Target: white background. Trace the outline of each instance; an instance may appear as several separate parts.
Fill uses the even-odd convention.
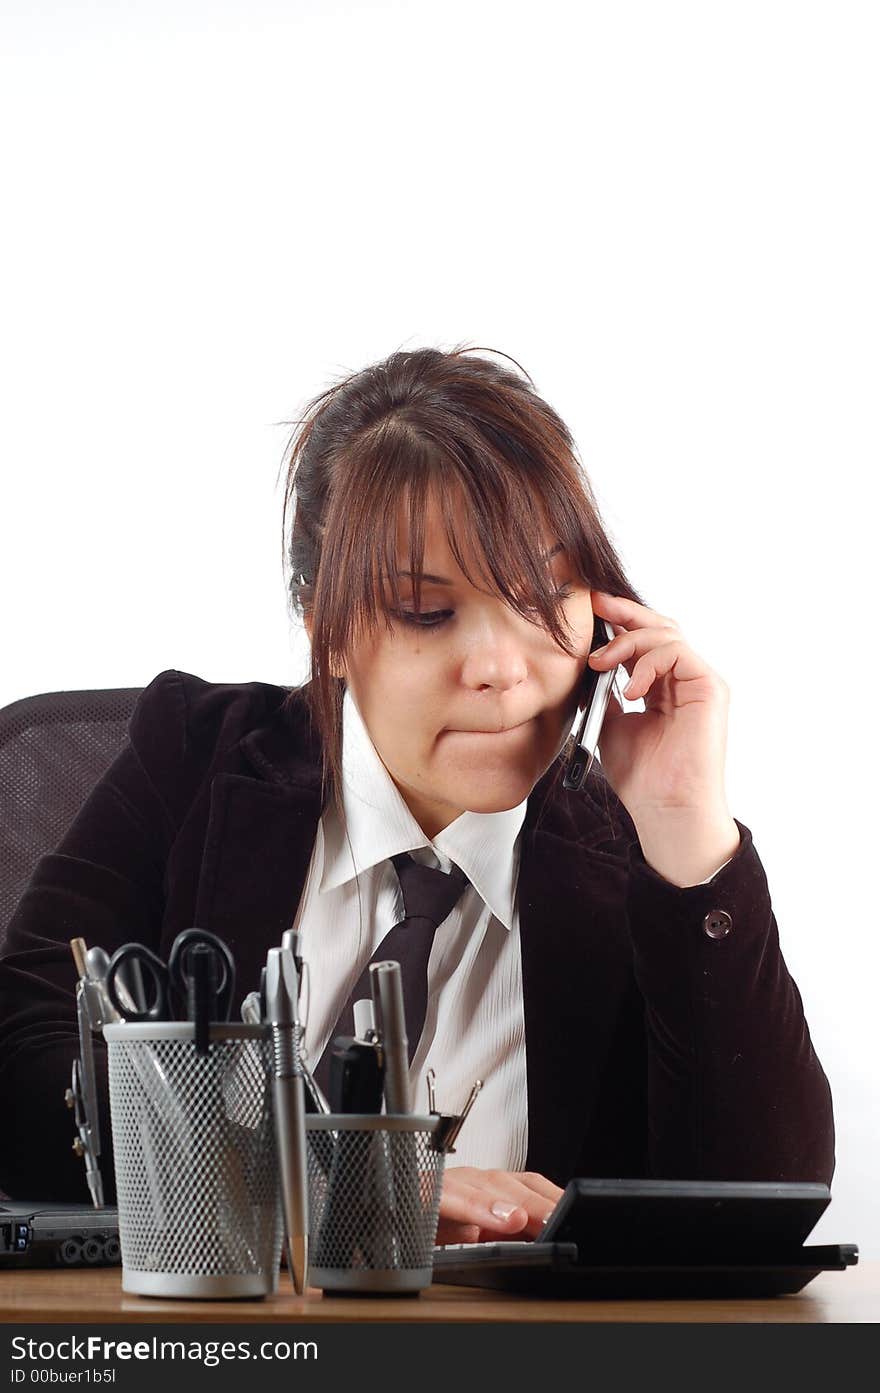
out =
[[[289,420],[328,382],[400,348],[468,341],[513,355],[570,425],[633,582],[731,685],[728,805],[751,830],[768,876],[785,956],[802,992],[813,1039],[834,1090],[838,1157],[831,1206],[813,1236],[880,1256],[878,1083],[877,736],[878,196],[878,8],[870,2],[605,3],[460,0],[426,3],[134,0],[127,4],[2,0],[2,165],[0,381],[2,652],[0,703],[56,688],[142,685],[170,666],[216,681],[300,682],[306,674],[305,642],[288,620],[281,563],[279,468]]]

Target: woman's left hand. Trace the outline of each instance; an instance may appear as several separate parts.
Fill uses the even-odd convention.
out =
[[[611,624],[617,637],[588,659],[591,670],[601,673],[621,663],[632,678],[625,699],[645,698],[645,712],[622,712],[612,695],[598,742],[602,769],[638,829],[646,859],[652,860],[646,842],[674,873],[690,875],[705,861],[729,859],[739,843],[739,832],[727,808],[724,777],[730,692],[724,680],[688,645],[676,621],[630,599],[592,591],[593,612]],[[684,837],[691,843],[679,861],[672,845]]]

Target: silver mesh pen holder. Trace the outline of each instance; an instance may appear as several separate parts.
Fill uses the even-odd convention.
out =
[[[337,1114],[307,1116],[309,1212],[309,1283],[336,1294],[394,1293],[415,1294],[431,1285],[434,1242],[437,1228],[445,1155],[434,1146],[440,1120],[437,1116]]]
[[[191,1022],[106,1025],[111,1116],[124,1291],[166,1297],[259,1297],[277,1289],[282,1231],[270,1081],[270,1044],[261,1025],[212,1024],[208,1056],[196,1056]]]

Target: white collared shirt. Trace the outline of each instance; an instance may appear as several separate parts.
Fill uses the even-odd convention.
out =
[[[310,867],[294,926],[300,930],[303,955],[309,966],[309,1003],[305,1042],[310,1062],[318,1061],[353,986],[389,930],[404,917],[402,893],[390,856],[409,850],[415,859],[448,872],[451,860],[462,869],[470,884],[435,934],[428,966],[428,1000],[424,1029],[409,1070],[414,1110],[427,1112],[426,1070],[435,1070],[437,1108],[444,1112],[460,1111],[477,1077],[483,1080],[482,1090],[456,1142],[454,1164],[522,1171],[526,1159],[528,1118],[519,923],[516,901],[520,831],[528,803],[497,813],[464,812],[431,841],[418,825],[377,753],[348,688],[343,699],[343,795],[346,827],[329,803],[320,819]]]
[[[319,1060],[352,988],[390,929],[404,917],[403,898],[391,856],[408,850],[416,860],[448,872],[453,860],[470,881],[456,905],[435,933],[428,966],[428,1000],[424,1028],[409,1071],[414,1111],[427,1112],[426,1071],[433,1067],[436,1078],[436,1102],[439,1112],[460,1111],[477,1077],[483,1081],[482,1090],[456,1142],[455,1164],[515,1171],[524,1169],[528,1142],[528,1107],[519,918],[516,900],[521,831],[528,800],[509,810],[493,813],[464,812],[430,841],[416,822],[379,756],[348,688],[343,699],[342,785],[345,825],[330,803],[321,816],[304,891],[293,927],[300,929],[303,955],[309,970],[309,1000],[305,1044],[311,1064]]]

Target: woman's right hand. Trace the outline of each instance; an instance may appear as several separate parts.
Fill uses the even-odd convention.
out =
[[[533,1172],[510,1172],[461,1166],[445,1168],[441,1198],[436,1245],[512,1239],[533,1239],[537,1236],[564,1191],[545,1177]]]

